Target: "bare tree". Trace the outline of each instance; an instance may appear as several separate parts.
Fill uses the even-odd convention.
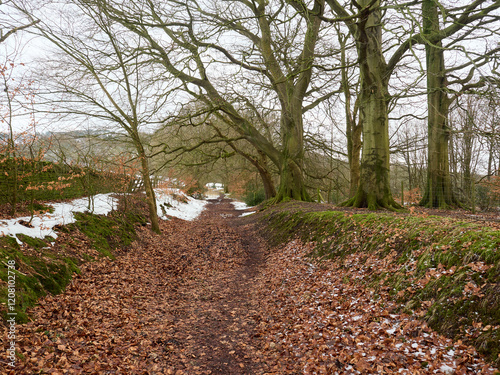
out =
[[[388,88],[389,82],[398,65],[412,49],[416,45],[435,45],[444,39],[452,37],[467,26],[483,20],[487,23],[489,14],[500,7],[500,0],[483,7],[485,0],[477,0],[467,6],[448,9],[440,7],[447,17],[448,25],[442,29],[431,29],[428,23],[421,32],[415,31],[419,22],[419,12],[413,7],[417,2],[410,2],[401,4],[377,0],[350,1],[342,5],[338,0],[326,0],[337,18],[328,21],[333,22],[343,22],[349,29],[351,34],[356,41],[359,63],[361,85],[360,90],[360,120],[363,125],[363,146],[361,168],[361,178],[357,194],[346,204],[358,207],[366,206],[372,209],[380,207],[395,209],[400,206],[392,199],[389,183],[388,103],[391,98]],[[382,33],[383,27],[388,25],[388,20],[382,16],[390,14],[394,16],[394,11],[405,15],[410,36],[400,36],[396,48],[384,48]],[[432,0],[423,3],[425,19],[429,20],[430,9],[439,5]]]
[[[282,1],[271,4],[263,0],[252,2],[240,0],[229,3],[185,1],[160,1],[145,0],[135,3],[119,4],[105,0],[96,0],[85,3],[98,9],[108,17],[122,24],[147,43],[150,56],[168,72],[184,82],[184,89],[194,97],[217,110],[234,129],[263,153],[280,169],[280,183],[275,201],[290,198],[305,200],[309,198],[303,182],[303,100],[309,95],[316,46],[321,25],[320,17],[323,11],[323,0],[315,1],[311,9],[304,7],[295,8]],[[265,84],[279,102],[281,137],[279,145],[271,144],[231,101],[222,85],[217,84],[221,74],[216,69],[226,69],[230,75],[240,75],[247,82],[247,73],[261,85]],[[247,92],[249,86],[239,86]],[[238,43],[226,43],[235,39]]]
[[[0,1],[0,44],[5,42],[7,38],[11,37],[20,31],[27,29],[37,24],[40,20],[32,20],[24,23],[20,22],[18,16],[11,13],[15,8],[12,3],[14,2],[10,0]]]
[[[161,79],[156,78],[158,73],[142,54],[143,44],[137,39],[124,34],[125,29],[119,24],[102,15],[96,8],[84,6],[70,5],[64,13],[54,22],[40,14],[41,23],[36,24],[37,33],[49,40],[59,51],[45,68],[44,72],[46,89],[39,104],[52,107],[56,107],[55,111],[64,119],[79,118],[93,119],[101,129],[111,133],[115,132],[118,138],[125,134],[127,140],[132,144],[141,166],[141,173],[144,184],[152,227],[152,231],[160,232],[155,198],[148,159],[149,155],[146,142],[141,129],[147,126],[156,126],[163,121],[170,93],[176,90],[171,85],[171,81],[163,74]],[[33,14],[29,8],[24,8],[27,14]]]
[[[426,190],[420,205],[444,208],[460,205],[452,190],[449,163],[449,152],[448,148],[450,133],[448,123],[448,114],[450,106],[459,95],[472,89],[483,86],[486,82],[485,76],[474,80],[476,70],[487,63],[500,49],[496,47],[492,49],[487,46],[483,53],[473,57],[467,45],[458,44],[467,40],[472,36],[481,37],[473,34],[475,30],[482,30],[486,27],[491,27],[493,22],[500,20],[493,12],[500,7],[500,2],[496,1],[489,5],[482,7],[487,1],[475,1],[468,5],[455,8],[445,8],[443,4],[435,0],[424,0],[422,4],[423,29],[421,34],[425,43],[426,54],[428,112],[428,168]],[[466,51],[461,59],[462,63],[455,67],[445,67],[445,53],[450,50],[461,51]],[[463,69],[469,69],[463,77],[456,76]],[[453,85],[460,86],[455,92],[449,95]],[[454,37],[446,44],[442,43],[446,37]],[[493,32],[493,37],[498,38],[498,33]]]

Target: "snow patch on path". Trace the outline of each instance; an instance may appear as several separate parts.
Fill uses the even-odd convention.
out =
[[[233,201],[231,202],[236,210],[244,210],[251,207],[248,207],[246,204],[246,203],[238,201]]]
[[[246,203],[239,201],[234,201],[230,202],[232,203],[236,211],[237,210],[244,210],[253,208],[254,207],[249,207]],[[252,214],[256,212],[257,211],[253,211],[249,212],[245,212],[239,215],[241,217],[247,216]]]

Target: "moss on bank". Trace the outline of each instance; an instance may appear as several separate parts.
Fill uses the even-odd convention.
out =
[[[500,230],[475,223],[442,217],[403,215],[384,213],[359,213],[329,211],[315,212],[305,212],[309,208],[295,202],[288,203],[266,209],[260,219],[268,230],[271,241],[275,243],[286,242],[297,237],[306,242],[315,241],[315,251],[311,256],[322,258],[332,258],[341,262],[348,254],[359,253],[362,257],[375,256],[379,259],[386,260],[391,267],[371,270],[363,281],[369,288],[388,288],[392,297],[400,302],[405,312],[421,314],[431,327],[446,336],[472,344],[498,366],[500,362]]]
[[[18,244],[15,238],[7,237],[0,237],[0,259],[2,263],[0,270],[0,311],[4,319],[7,317],[8,302],[8,284],[9,276],[15,275],[15,302],[16,322],[25,323],[29,318],[26,313],[27,308],[33,306],[37,300],[47,294],[58,294],[64,291],[74,273],[80,273],[79,267],[83,261],[91,261],[101,257],[108,257],[113,259],[117,250],[128,246],[136,237],[135,224],[145,224],[145,218],[138,214],[114,212],[108,216],[95,215],[88,213],[77,213],[75,217],[77,222],[60,228],[67,237],[65,242],[60,244],[54,244],[55,240],[50,236],[42,240],[24,235],[17,235],[23,245]],[[97,252],[88,255],[89,247],[82,246],[81,232],[84,234]],[[8,268],[8,262],[15,260],[15,270]]]

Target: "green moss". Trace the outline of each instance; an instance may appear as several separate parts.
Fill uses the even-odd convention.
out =
[[[136,234],[134,224],[143,224],[145,220],[143,216],[131,213],[121,216],[117,215],[111,216],[96,215],[88,213],[76,213],[74,218],[78,219],[74,225],[90,239],[91,239],[94,247],[97,250],[104,256],[114,259],[113,250],[119,247],[125,247],[130,245],[136,238]]]
[[[44,259],[40,260],[32,259],[31,265],[36,274],[37,279],[39,280],[45,291],[54,295],[62,292],[71,279],[74,271],[74,263],[68,264],[63,260],[59,261],[51,262]]]
[[[48,246],[48,243],[43,240],[38,238],[34,238],[23,234],[17,234],[17,238],[23,243],[35,249],[40,249]]]
[[[0,287],[0,301],[3,307],[2,314],[6,319],[6,309],[8,296],[7,283],[9,276],[15,275],[15,282],[16,292],[15,296],[16,304],[15,309],[17,323],[23,323],[29,320],[25,310],[34,305],[38,299],[44,296],[48,293],[56,294],[62,292],[71,279],[73,272],[79,272],[77,264],[72,258],[62,258],[56,254],[49,253],[43,257],[25,255],[15,240],[15,239],[3,236],[0,240],[0,257],[5,265],[11,260],[15,260],[15,269],[4,267],[0,267],[0,278],[3,282]],[[48,246],[41,240],[22,235],[24,236],[17,236],[24,241],[25,246],[32,245],[31,248],[38,248]]]
[[[74,273],[80,273],[78,260],[53,251],[49,245],[54,239],[49,237],[42,240],[23,235],[17,235],[18,239],[23,242],[23,248],[37,249],[36,256],[26,254],[13,237],[0,237],[0,258],[6,265],[9,260],[14,260],[16,269],[14,272],[16,277],[16,322],[25,323],[29,318],[26,312],[27,308],[34,306],[37,300],[47,294],[58,294],[64,291]],[[116,213],[110,216],[87,214],[76,214],[76,223],[63,227],[68,234],[78,228],[90,238],[98,251],[104,256],[114,257],[113,252],[115,248],[127,246],[137,237],[133,224],[145,222],[145,218],[138,214],[129,213],[125,214]],[[0,283],[0,306],[3,306],[2,315],[6,317],[6,310],[8,293],[7,289],[8,271],[7,267],[0,267],[0,279],[6,283]],[[91,255],[81,254],[82,258],[88,261],[95,260]],[[61,244],[62,250],[70,245]]]

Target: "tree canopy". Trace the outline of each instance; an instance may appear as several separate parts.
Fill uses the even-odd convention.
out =
[[[427,124],[427,135],[417,143],[428,148],[423,164],[425,179],[418,182],[423,194],[420,204],[432,207],[462,206],[463,198],[456,188],[449,161],[451,134],[449,119],[454,104],[464,95],[495,94],[499,83],[498,62],[499,1],[476,0],[465,4],[449,1],[400,2],[388,0],[282,0],[270,2],[262,0],[207,1],[145,0],[124,1],[102,0],[69,0],[57,3],[17,0],[12,3],[26,15],[25,23],[10,29],[26,28],[50,40],[66,57],[57,64],[55,55],[46,81],[49,86],[59,81],[59,93],[67,95],[54,99],[60,111],[103,119],[126,131],[146,160],[154,156],[157,163],[178,160],[179,155],[216,144],[220,149],[218,158],[243,157],[254,167],[269,198],[277,202],[288,199],[309,200],[320,190],[328,189],[328,201],[332,196],[332,186],[350,186],[342,194],[346,205],[357,207],[401,209],[394,197],[401,189],[395,187],[391,169],[410,161],[405,144],[410,147],[408,124]],[[138,131],[142,123],[154,129],[185,128],[181,133],[190,139],[189,132],[194,132],[198,141],[192,144],[170,145],[166,129],[146,141]],[[408,185],[413,187],[415,173],[408,171]],[[83,107],[73,105],[75,96],[82,99]],[[329,169],[321,159],[337,161]],[[61,20],[73,20],[74,24],[57,21],[56,9]],[[323,184],[325,178],[336,183]],[[337,167],[342,160],[347,167]],[[87,32],[75,32],[80,27]],[[398,153],[404,157],[395,161]]]

